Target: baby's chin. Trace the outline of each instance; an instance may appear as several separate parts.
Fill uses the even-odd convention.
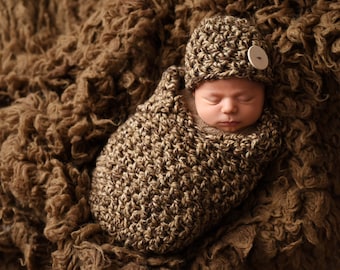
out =
[[[214,127],[221,131],[225,132],[226,133],[236,133],[242,130],[241,128],[228,128],[218,127]]]
[[[235,133],[240,131],[245,127],[243,127],[238,123],[219,123],[213,126],[221,131],[228,133]]]
[[[254,122],[254,124],[245,126],[241,125],[227,126],[229,125],[216,125],[213,127],[223,132],[228,133],[247,133],[254,130],[255,124]]]

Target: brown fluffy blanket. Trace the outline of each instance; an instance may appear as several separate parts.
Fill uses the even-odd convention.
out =
[[[340,157],[339,111],[340,103],[340,5],[338,1],[270,0],[266,1],[158,0],[22,1],[0,0],[0,234],[0,268],[9,269],[266,269],[340,269]],[[273,46],[276,84],[268,99],[276,113],[283,122],[283,152],[266,172],[264,178],[246,200],[223,219],[214,230],[208,232],[181,252],[155,256],[128,250],[114,245],[111,238],[94,222],[90,214],[88,200],[91,174],[96,158],[112,132],[134,112],[137,105],[143,103],[153,92],[163,71],[170,65],[181,65],[186,42],[190,33],[201,19],[217,12],[226,12],[233,15],[251,17]]]

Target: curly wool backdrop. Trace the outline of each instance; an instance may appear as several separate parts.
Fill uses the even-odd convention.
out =
[[[338,269],[340,265],[340,157],[340,116],[340,3],[336,1],[269,0],[265,1],[155,0],[48,1],[0,0],[0,253],[1,269]],[[243,203],[231,211],[216,227],[204,234],[193,244],[177,252],[161,255],[139,253],[119,247],[92,219],[88,202],[92,171],[97,157],[110,136],[135,110],[137,105],[145,102],[155,89],[163,71],[171,65],[182,65],[185,46],[190,34],[201,19],[219,12],[252,19],[273,47],[270,59],[273,63],[276,83],[269,93],[269,102],[283,123],[282,150],[280,156],[274,160],[256,188]]]

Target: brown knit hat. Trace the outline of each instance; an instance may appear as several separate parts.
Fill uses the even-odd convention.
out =
[[[264,40],[257,29],[253,26],[245,19],[222,15],[216,15],[202,21],[192,34],[187,44],[185,58],[185,78],[186,88],[192,90],[196,88],[201,81],[210,80],[223,79],[231,77],[245,78],[267,84],[272,84],[272,70],[268,62],[268,49]]]

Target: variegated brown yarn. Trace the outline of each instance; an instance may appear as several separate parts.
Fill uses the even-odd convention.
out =
[[[263,175],[269,161],[275,158],[280,147],[280,135],[278,118],[266,111],[263,115],[255,131],[248,134],[233,134],[219,133],[211,134],[199,129],[185,105],[180,89],[182,80],[180,68],[171,67],[167,70],[153,96],[144,104],[139,106],[136,113],[132,116],[112,134],[107,144],[99,156],[93,173],[90,200],[92,213],[101,226],[110,233],[116,243],[143,252],[166,253],[180,250],[187,246],[200,235],[216,224],[232,208],[240,204],[254,188]]]
[[[186,47],[185,58],[185,67],[186,73],[185,75],[186,87],[191,90],[196,88],[199,83],[206,80],[212,80],[223,79],[231,77],[246,78],[253,81],[261,82],[267,84],[271,84],[273,80],[272,69],[270,65],[262,71],[251,65],[247,55],[248,49],[254,45],[258,46],[265,50],[268,55],[269,51],[268,46],[258,30],[247,19],[223,15],[216,15],[211,17],[204,19],[193,32]]]
[[[340,119],[339,115],[340,51],[339,2],[330,0],[227,0],[90,0],[86,1],[46,0],[33,1],[17,0],[0,0],[0,269],[181,269],[283,270],[290,269],[327,270],[340,269],[340,148]],[[239,206],[231,210],[215,227],[179,253],[154,256],[121,247],[91,218],[88,202],[88,193],[90,189],[90,174],[97,156],[111,134],[142,103],[153,93],[163,71],[171,65],[182,66],[188,38],[201,20],[221,13],[249,19],[271,45],[274,83],[267,93],[271,109],[282,121],[282,154],[266,169],[264,178]]]

